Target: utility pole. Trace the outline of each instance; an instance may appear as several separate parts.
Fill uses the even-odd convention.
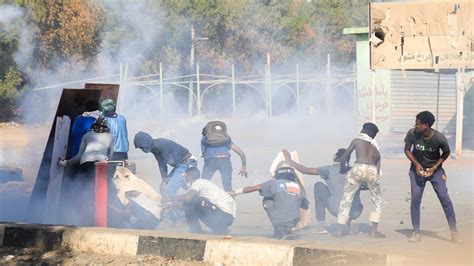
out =
[[[193,77],[194,76],[190,75],[189,89],[188,94],[188,115],[192,117],[193,111],[193,98],[194,90]],[[193,70],[194,72],[194,65],[195,57],[194,59],[195,45],[195,31],[193,23],[191,26],[191,42],[190,61],[190,72],[191,74]]]
[[[206,37],[200,38],[196,38],[194,25],[192,23],[191,28],[191,41],[190,62],[190,73],[194,72],[195,71],[194,67],[195,63],[195,42],[198,41],[204,40],[208,40],[208,38]],[[194,79],[193,74],[190,74],[190,78],[188,96],[188,115],[192,117],[193,111],[194,91]]]
[[[327,109],[329,114],[332,114],[333,108],[332,94],[331,87],[331,58],[329,52],[327,55],[326,75],[326,82],[327,102],[326,100],[327,105]]]
[[[271,116],[272,116],[272,92],[271,69],[271,65],[270,54],[267,54],[267,68],[268,88],[268,102],[269,108],[268,115]]]

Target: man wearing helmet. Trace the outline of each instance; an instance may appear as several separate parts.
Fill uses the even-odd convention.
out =
[[[295,237],[291,233],[291,229],[297,224],[300,219],[300,214],[299,209],[304,205],[307,209],[307,201],[305,196],[303,190],[297,182],[295,171],[288,162],[284,161],[279,163],[274,177],[272,180],[256,185],[246,187],[230,192],[231,196],[258,191],[262,197],[263,195],[263,206],[274,228],[274,237],[278,239],[292,239]]]

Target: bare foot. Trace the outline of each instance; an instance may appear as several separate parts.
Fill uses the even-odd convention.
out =
[[[383,238],[387,237],[383,234],[377,231],[376,232],[372,232],[370,233],[370,237],[375,238]]]
[[[338,230],[333,234],[332,235],[333,237],[337,237],[337,238],[345,236],[346,234],[343,233],[342,230]]]

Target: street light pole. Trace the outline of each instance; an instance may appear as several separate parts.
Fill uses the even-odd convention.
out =
[[[190,61],[190,72],[191,74],[194,70],[194,65],[195,39],[195,31],[193,23],[191,26],[191,42]],[[189,89],[188,94],[188,115],[192,117],[193,111],[193,96],[194,90],[193,85],[193,75],[190,75]]]
[[[195,69],[194,70],[195,60],[195,42],[198,41],[204,40],[208,40],[209,39],[205,37],[201,38],[196,38],[194,25],[192,23],[191,28],[191,41],[190,62],[190,73],[194,73]],[[190,74],[189,90],[188,95],[188,116],[192,116],[193,112],[194,90],[194,75]],[[200,98],[200,95],[195,96]]]

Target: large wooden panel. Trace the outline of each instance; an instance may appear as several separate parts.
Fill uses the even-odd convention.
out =
[[[56,134],[56,117],[68,116],[72,119],[85,111],[85,103],[90,100],[98,101],[101,94],[100,90],[67,89],[63,89],[55,116],[44,152],[43,156],[30,199],[26,220],[30,222],[42,223],[45,209],[45,201],[50,180],[51,163],[56,163],[58,158],[52,158],[53,154],[54,138]]]
[[[116,102],[117,102],[119,91],[119,85],[117,84],[110,84],[90,83],[86,83],[85,85],[85,89],[97,89],[101,90],[101,92],[100,101],[101,101],[108,98],[112,99]]]
[[[56,117],[67,116],[71,118],[71,125],[73,124],[76,117],[85,111],[85,104],[89,101],[95,101],[99,102],[106,98],[110,98],[116,102],[120,85],[112,84],[86,84],[87,89],[63,89],[48,139],[40,166],[30,200],[26,220],[30,222],[44,223],[45,201],[50,180],[51,180],[50,173],[52,163],[57,163],[57,158],[52,158],[53,154],[54,138],[56,134]],[[63,182],[68,181],[70,169],[66,169],[63,178]],[[69,196],[61,193],[60,198]],[[72,141],[69,138],[68,143]],[[61,206],[61,199],[59,203]]]

